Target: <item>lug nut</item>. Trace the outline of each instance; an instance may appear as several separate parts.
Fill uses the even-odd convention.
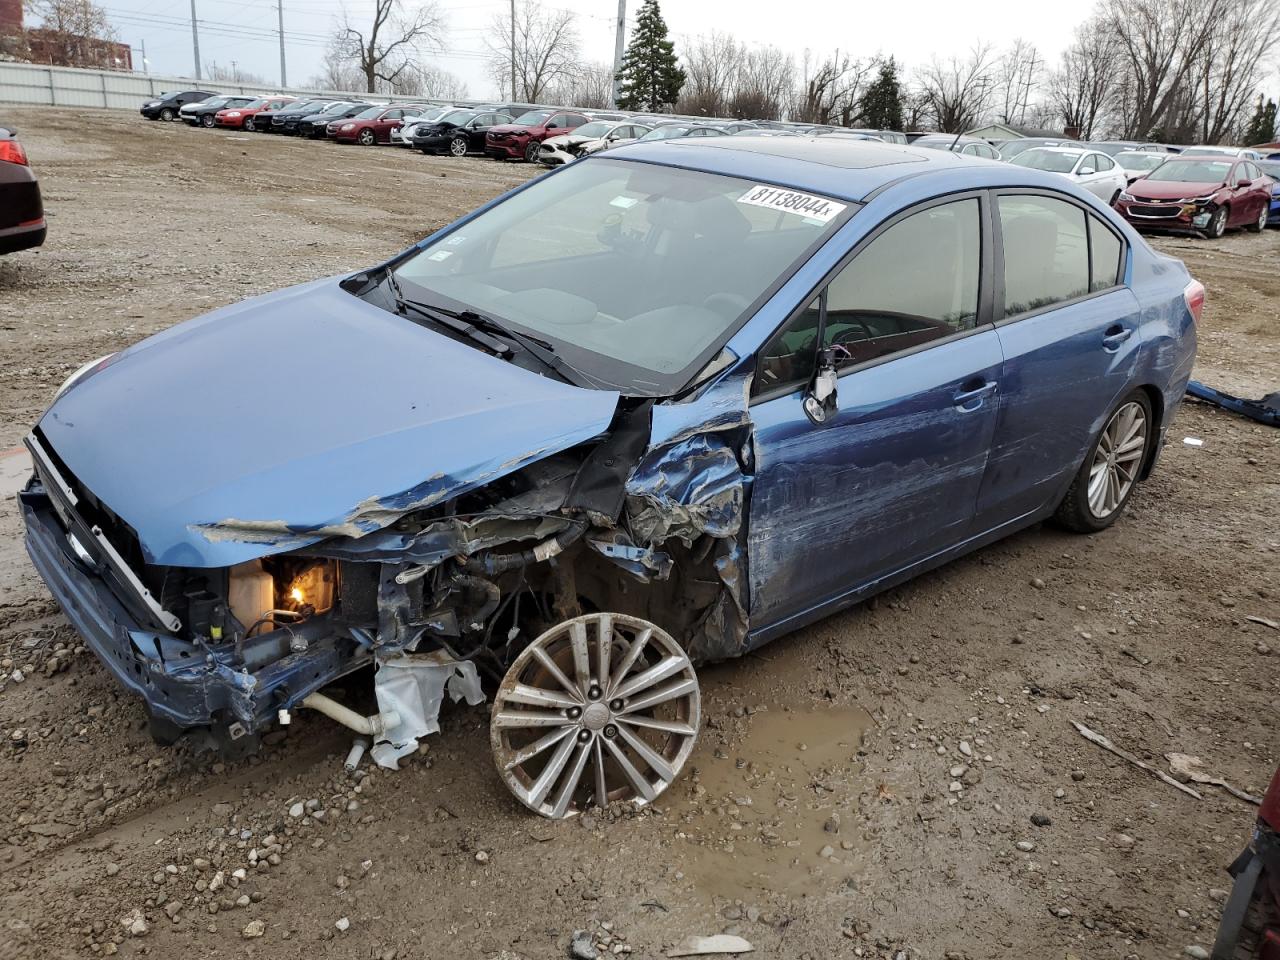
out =
[[[592,684],[588,692],[589,699],[594,700],[599,700],[602,695],[602,690],[598,685]]]
[[[618,698],[611,701],[609,705],[610,710],[615,713],[620,712],[623,708],[624,704],[622,699]]]
[[[583,727],[579,732],[577,736],[578,741],[585,743],[591,739],[591,731]]]
[[[567,710],[567,717],[572,720],[578,720],[582,713],[582,708],[574,706]]]
[[[611,724],[605,727],[603,732],[606,738],[612,739],[617,733],[617,729],[615,725]]]

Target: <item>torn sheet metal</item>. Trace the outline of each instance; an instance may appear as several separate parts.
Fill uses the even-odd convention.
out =
[[[398,761],[418,749],[419,738],[439,731],[438,715],[447,692],[453,703],[463,699],[473,707],[485,701],[476,666],[470,660],[454,661],[442,649],[426,654],[402,655],[380,662],[374,676],[374,684],[380,713],[386,716],[394,712],[400,719],[400,723],[379,735],[369,753],[379,766],[398,770]]]
[[[529,540],[542,540],[564,530],[571,523],[567,518],[548,515],[486,514],[471,518],[449,517],[430,523],[417,532],[385,530],[356,539],[343,539],[327,542],[307,551],[307,555],[358,561],[419,564],[431,567],[453,556],[467,557],[498,546]]]

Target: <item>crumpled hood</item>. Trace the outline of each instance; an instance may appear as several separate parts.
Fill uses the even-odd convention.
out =
[[[352,296],[330,278],[239,303],[189,321],[135,345],[77,383],[52,405],[38,424],[46,440],[83,485],[136,531],[150,563],[199,567],[226,566],[340,535],[357,536],[390,524],[402,514],[440,502],[606,431],[616,408],[617,393],[582,389],[517,367]]]
[[[1162,181],[1154,182],[1143,178],[1129,185],[1128,192],[1137,199],[1188,199],[1210,195],[1223,188],[1223,182],[1168,182]]]

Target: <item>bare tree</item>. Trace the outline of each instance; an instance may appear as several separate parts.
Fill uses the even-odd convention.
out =
[[[1051,74],[1047,83],[1048,98],[1064,129],[1073,128],[1079,138],[1091,139],[1117,101],[1118,85],[1122,68],[1120,47],[1117,40],[1105,21],[1094,18],[1078,27],[1072,43],[1063,53],[1058,69]]]
[[[1221,16],[1216,21],[1195,69],[1201,143],[1217,143],[1233,140],[1242,132],[1248,110],[1263,80],[1264,67],[1275,49],[1280,28],[1280,4],[1275,0],[1231,0]]]
[[[1035,45],[1019,37],[1002,56],[996,72],[995,80],[998,100],[998,117],[1002,123],[1017,126],[1024,126],[1031,101],[1039,81],[1043,63]]]
[[[366,85],[366,79],[362,73],[357,62],[352,58],[346,45],[342,43],[340,38],[335,38],[329,45],[321,62],[321,72],[310,79],[307,85],[316,89],[335,91],[355,91]]]
[[[23,9],[40,24],[27,38],[32,54],[42,61],[57,66],[92,67],[111,67],[110,47],[118,41],[118,35],[110,23],[105,9],[88,0],[25,0]]]
[[[258,74],[244,71],[213,62],[202,66],[203,78],[211,83],[226,82],[265,87],[270,87],[270,81]]]
[[[450,100],[466,99],[468,95],[467,85],[455,75],[445,69],[418,63],[414,63],[401,73],[395,85],[395,92],[408,95],[420,96],[427,99]]]
[[[775,47],[769,46],[748,51],[741,60],[738,73],[727,111],[730,116],[749,119],[781,119],[795,86],[795,63],[791,56]]]
[[[514,26],[510,17],[500,15],[493,17],[488,45],[490,50],[489,70],[500,90],[508,88],[514,71],[516,88],[510,91],[513,99],[535,102],[548,98],[548,92],[555,84],[572,79],[578,66],[579,42],[575,14],[569,10],[544,8],[535,0],[523,0],[517,7]]]
[[[988,44],[979,44],[963,57],[952,56],[944,61],[935,56],[929,64],[920,70],[917,80],[920,93],[938,130],[951,133],[962,132],[975,126],[987,113],[992,97],[995,82],[992,61],[992,47]]]
[[[871,62],[851,58],[837,51],[810,71],[807,51],[804,66],[804,77],[792,108],[792,118],[800,122],[849,125],[856,108],[862,85],[872,68]]]
[[[341,26],[335,39],[338,57],[356,63],[368,93],[379,92],[379,81],[394,89],[404,74],[414,68],[420,46],[432,47],[438,45],[444,33],[444,18],[432,0],[425,0],[412,10],[405,10],[404,0],[373,0],[374,12],[372,23],[368,27],[354,25],[350,15],[344,11]]]
[[[682,44],[681,63],[687,77],[676,106],[677,112],[693,115],[721,116],[728,112],[728,105],[734,93],[746,54],[746,48],[730,34],[717,31],[706,36],[686,40]]]
[[[602,109],[609,106],[613,82],[613,72],[611,64],[595,62],[582,64],[554,84],[549,90],[548,99],[553,102],[584,108]]]

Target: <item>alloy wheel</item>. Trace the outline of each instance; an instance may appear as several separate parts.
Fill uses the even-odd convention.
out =
[[[491,724],[491,743],[498,772],[514,795],[530,809],[553,820],[573,816],[589,807],[620,801],[642,805],[652,802],[676,779],[692,751],[700,724],[700,690],[690,658],[669,634],[645,620],[621,614],[594,613],[563,622],[537,637],[514,661],[495,695]]]
[[[1122,506],[1133,487],[1146,450],[1148,433],[1148,416],[1143,406],[1133,400],[1121,406],[1112,416],[1098,441],[1090,468],[1087,491],[1087,501],[1091,514],[1100,521],[1108,518]]]
[[[169,108],[163,108],[160,113],[160,119],[163,121],[171,121],[175,118],[175,114],[173,110]]]
[[[375,138],[373,131],[366,128],[360,132],[358,139],[361,145],[373,145]]]
[[[451,140],[449,149],[451,154],[456,157],[463,157],[467,152],[467,140],[462,137],[457,137]]]
[[[201,117],[201,124],[207,128],[212,128],[215,124],[215,117],[211,114],[206,114]]]
[[[541,145],[539,142],[534,141],[529,143],[525,150],[524,158],[527,162],[532,163],[536,162]]]
[[[244,129],[251,132],[255,131],[256,127],[255,120],[251,117],[247,117],[244,122]]]
[[[1269,215],[1269,205],[1264,205],[1261,210],[1256,224],[1256,228],[1258,232],[1264,231],[1266,227]]]
[[[1208,234],[1212,239],[1217,239],[1223,236],[1225,232],[1228,214],[1227,207],[1220,207],[1212,216],[1208,228]]]

